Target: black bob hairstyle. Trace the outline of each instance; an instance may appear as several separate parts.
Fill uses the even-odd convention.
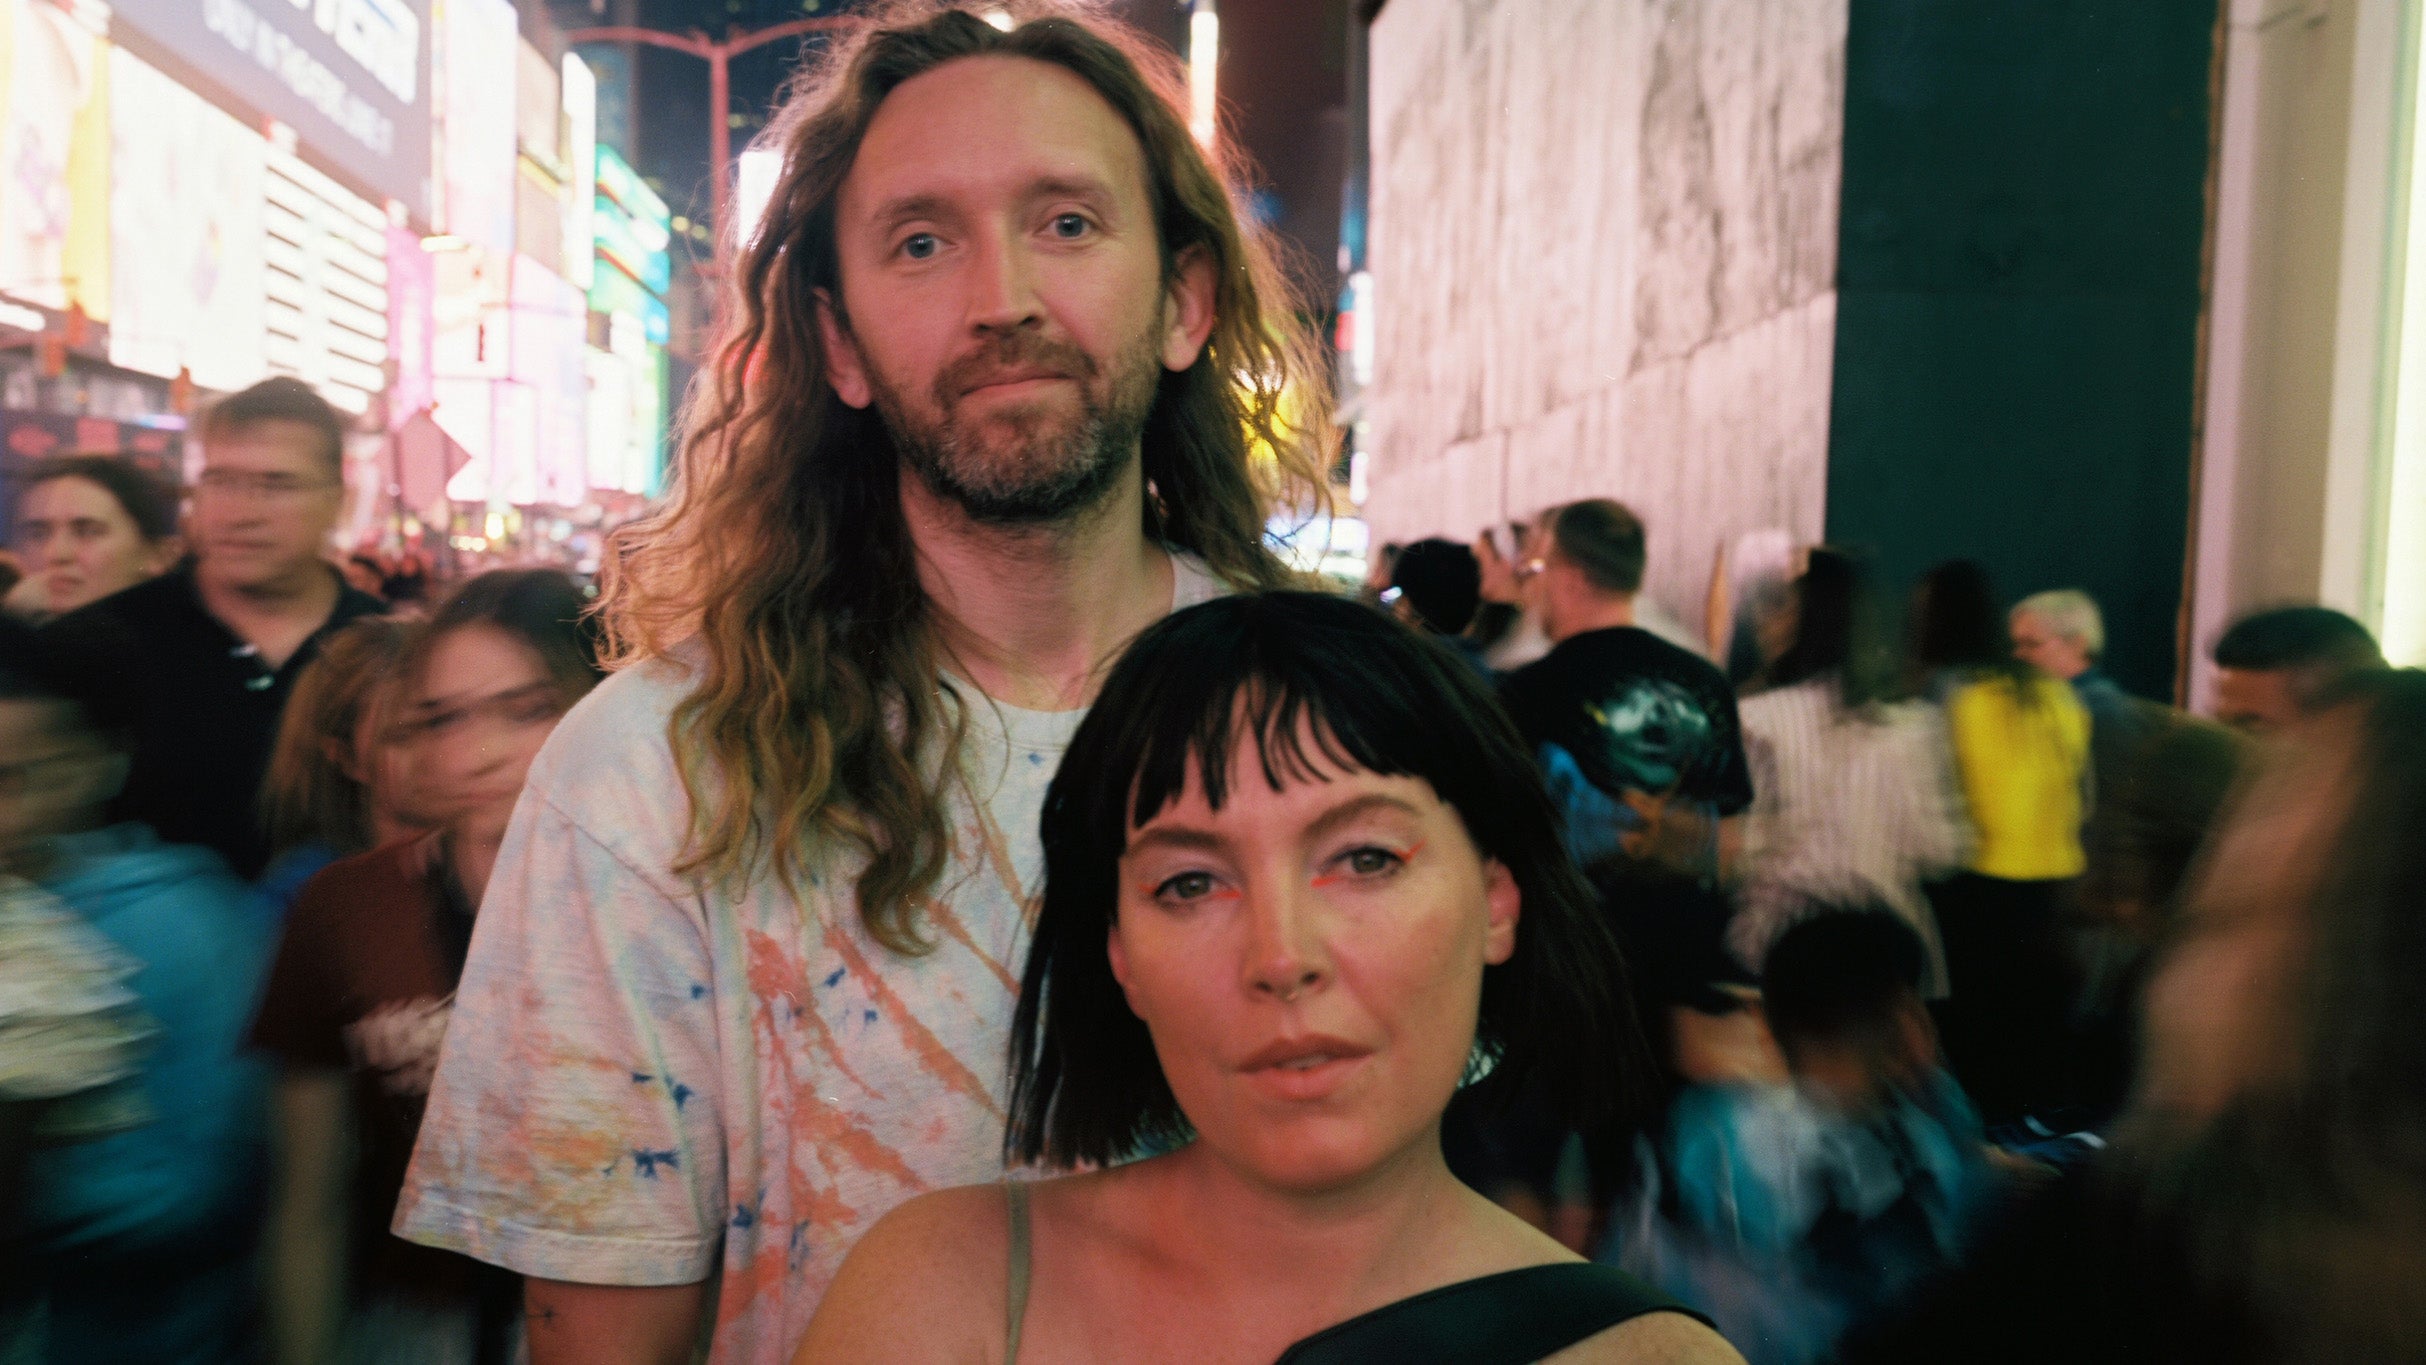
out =
[[[1345,769],[1423,779],[1458,815],[1477,850],[1510,870],[1522,898],[1514,955],[1484,970],[1476,1042],[1493,1066],[1479,1085],[1503,1099],[1521,1091],[1555,1096],[1578,1127],[1595,1128],[1637,1097],[1648,1067],[1617,946],[1585,881],[1566,855],[1557,813],[1512,726],[1470,666],[1379,610],[1315,592],[1273,592],[1229,597],[1175,613],[1141,634],[1114,668],[1061,763],[1044,803],[1045,889],[1012,1029],[1010,1111],[1004,1150],[1013,1161],[1066,1167],[1119,1161],[1193,1136],[1164,1076],[1145,1024],[1131,1012],[1110,968],[1106,941],[1118,911],[1118,862],[1131,832],[1181,796],[1193,758],[1209,805],[1222,806],[1235,745],[1252,742],[1273,790]]]

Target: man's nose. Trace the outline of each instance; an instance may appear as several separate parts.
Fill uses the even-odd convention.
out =
[[[971,326],[981,332],[1010,333],[1040,322],[1043,312],[1036,291],[1030,256],[1014,238],[996,233],[980,241],[970,275],[968,307]]]

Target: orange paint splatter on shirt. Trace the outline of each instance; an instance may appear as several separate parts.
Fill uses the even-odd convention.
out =
[[[829,927],[825,936],[828,946],[842,959],[892,1025],[899,1030],[903,1042],[924,1069],[947,1088],[977,1102],[999,1121],[1006,1115],[986,1085],[924,1025],[846,934]]]
[[[947,936],[960,944],[999,979],[1016,997],[1021,985],[1005,965],[979,947],[961,920],[941,901],[929,900],[925,908],[928,919]]]

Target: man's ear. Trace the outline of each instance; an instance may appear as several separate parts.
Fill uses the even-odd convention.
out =
[[[1202,353],[1216,320],[1215,309],[1218,281],[1214,259],[1210,250],[1200,245],[1187,248],[1178,254],[1166,294],[1162,362],[1169,371],[1177,372],[1187,370]]]
[[[1501,965],[1513,956],[1521,908],[1521,892],[1511,873],[1502,863],[1494,859],[1485,861],[1487,919],[1484,957],[1487,965]]]
[[[865,360],[829,291],[820,287],[814,293],[814,306],[826,357],[827,379],[841,400],[851,408],[866,409],[873,400]]]

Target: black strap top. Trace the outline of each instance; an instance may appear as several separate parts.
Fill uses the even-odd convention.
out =
[[[1633,1318],[1656,1312],[1681,1312],[1708,1321],[1613,1267],[1587,1262],[1566,1262],[1517,1269],[1451,1284],[1392,1303],[1307,1337],[1286,1350],[1276,1365],[1451,1365],[1522,1365],[1537,1361]]]
[[[1656,1312],[1683,1312],[1707,1324],[1708,1320],[1614,1268],[1583,1261],[1522,1268],[1454,1283],[1401,1300],[1327,1328],[1290,1346],[1275,1365],[1527,1365],[1635,1317]],[[1024,1184],[1007,1183],[1010,1243],[1005,1365],[1016,1365],[1031,1282],[1030,1223]]]

